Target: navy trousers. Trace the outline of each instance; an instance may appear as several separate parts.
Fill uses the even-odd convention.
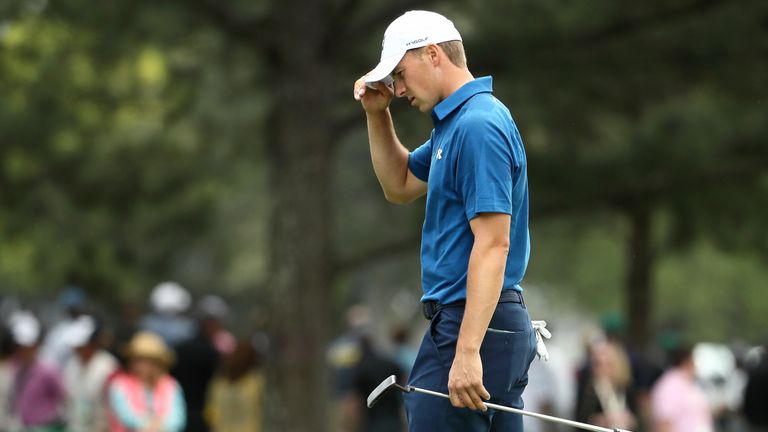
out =
[[[536,339],[526,307],[519,303],[499,303],[494,313],[480,349],[483,368],[483,382],[491,397],[490,402],[523,409],[522,393],[528,381],[528,368],[535,355]],[[485,412],[475,411],[465,408],[454,408],[448,399],[412,392],[404,395],[410,432],[460,432],[523,432],[522,419],[520,415],[489,409]],[[464,305],[443,307],[434,315],[425,334],[416,360],[410,375],[409,384],[416,387],[447,393],[448,376],[455,354],[456,344],[464,310]]]

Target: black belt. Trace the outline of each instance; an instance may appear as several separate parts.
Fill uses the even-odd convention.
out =
[[[440,304],[435,301],[427,301],[422,303],[422,308],[424,316],[427,320],[431,320],[439,310],[449,307],[465,306],[465,300],[459,301],[447,304]],[[525,305],[521,292],[511,289],[503,290],[497,303],[516,303]]]

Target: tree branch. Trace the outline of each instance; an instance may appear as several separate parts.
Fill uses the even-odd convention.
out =
[[[571,213],[592,210],[599,207],[610,208],[624,208],[642,203],[648,204],[667,201],[670,196],[686,194],[713,186],[734,185],[739,185],[758,180],[765,172],[768,165],[768,155],[756,155],[752,157],[746,157],[710,170],[700,171],[693,175],[683,176],[673,173],[667,175],[648,178],[630,185],[616,184],[613,188],[598,190],[590,194],[575,196],[568,200],[558,200],[538,205],[533,209],[537,219]],[[586,170],[600,172],[599,168]],[[585,189],[589,189],[589,185],[585,185]]]
[[[733,3],[727,0],[696,0],[683,6],[666,8],[661,8],[645,15],[618,19],[612,22],[606,23],[604,27],[578,34],[567,34],[557,39],[548,38],[537,44],[530,44],[524,47],[530,61],[551,58],[556,53],[564,52],[573,53],[580,53],[593,49],[598,45],[655,28],[660,25],[669,24],[699,14],[707,13],[720,6],[729,5]],[[504,68],[508,59],[504,56],[491,56],[483,61],[483,68],[488,69]],[[741,0],[746,3],[752,0]]]
[[[657,10],[652,13],[645,16],[634,17],[622,19],[611,24],[597,31],[592,33],[574,37],[569,39],[569,46],[582,46],[585,44],[594,44],[607,40],[625,36],[645,29],[654,26],[685,18],[697,14],[705,13],[713,9],[718,6],[731,3],[725,0],[696,0],[689,4],[678,7]]]

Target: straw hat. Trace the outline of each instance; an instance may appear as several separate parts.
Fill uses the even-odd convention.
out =
[[[175,363],[175,354],[165,343],[162,338],[154,333],[145,331],[142,331],[135,334],[127,346],[125,354],[129,359],[138,358],[143,358],[155,360],[168,369]]]

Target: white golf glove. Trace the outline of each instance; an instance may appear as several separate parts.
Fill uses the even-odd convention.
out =
[[[551,339],[551,334],[546,328],[546,321],[531,321],[531,323],[536,335],[537,343],[536,351],[539,358],[545,360],[543,361],[548,361],[549,357],[549,354],[545,344],[544,339]]]

